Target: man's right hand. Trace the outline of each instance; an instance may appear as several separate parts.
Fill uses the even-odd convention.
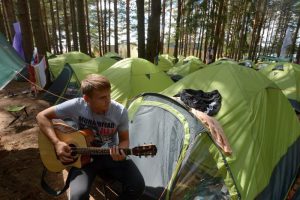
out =
[[[62,141],[59,141],[54,145],[56,153],[59,159],[62,163],[66,163],[73,162],[74,160],[72,156],[71,155],[71,150],[69,146],[69,145]]]

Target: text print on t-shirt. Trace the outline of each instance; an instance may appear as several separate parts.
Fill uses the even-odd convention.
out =
[[[105,122],[97,121],[85,118],[86,117],[79,116],[78,125],[79,125],[79,129],[93,129],[96,133],[96,135],[107,135],[107,136],[115,133],[116,129],[116,127],[115,123],[111,122]]]

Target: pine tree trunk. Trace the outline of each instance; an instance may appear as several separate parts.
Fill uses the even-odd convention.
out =
[[[74,51],[78,51],[79,50],[78,43],[77,26],[77,19],[76,15],[77,17],[76,10],[76,1],[74,0],[70,0],[70,13],[71,17],[72,31],[73,48]]]
[[[155,61],[155,57],[158,56],[159,52],[159,48],[160,38],[159,40],[160,34],[160,22],[161,6],[161,2],[156,0],[152,0],[151,5],[151,15],[149,19],[148,25],[148,29],[147,48],[146,59],[151,62],[154,63]]]
[[[4,16],[6,17],[8,24],[9,40],[12,43],[15,33],[13,25],[16,21],[16,19],[14,9],[14,4],[12,0],[3,0],[2,3],[4,7]]]
[[[300,64],[300,44],[299,44],[297,53],[296,58],[296,63],[299,64]]]
[[[106,10],[107,6],[106,1],[108,0],[104,0],[104,36],[103,34],[104,40],[104,53],[108,52],[107,51],[107,8]]]
[[[87,43],[86,27],[85,20],[84,3],[82,0],[77,0],[77,11],[78,25],[79,37],[80,51],[83,53],[88,54]]]
[[[191,55],[191,46],[192,46],[191,41],[192,41],[192,34],[190,34],[188,35],[188,55]],[[194,40],[194,41],[196,41]],[[195,42],[194,42],[195,43]],[[193,49],[194,49],[194,48]]]
[[[171,24],[172,20],[172,4],[173,0],[170,0],[170,6],[169,21],[169,25],[168,36],[168,40],[167,53],[169,54],[170,43],[171,35],[171,28],[172,22]]]
[[[148,17],[147,15],[148,19],[149,19],[151,15],[151,6],[152,0],[148,0],[148,11],[147,9]]]
[[[292,63],[293,59],[293,56],[295,52],[297,39],[298,34],[300,26],[300,15],[298,18],[297,27],[296,27],[292,43],[290,55],[290,60]]]
[[[111,34],[111,0],[108,0],[109,5],[108,3],[109,8],[108,13],[108,51],[111,52],[111,36],[110,38]]]
[[[2,22],[4,26],[4,30],[3,28],[4,32],[3,33],[8,40],[9,36],[8,24],[7,20],[5,16],[4,7],[3,2],[2,4],[0,0],[0,7],[2,15],[2,19],[0,23]]]
[[[114,33],[115,44],[114,46],[114,50],[117,54],[119,52],[118,49],[118,15],[117,0],[114,0],[114,30],[115,28]]]
[[[199,57],[197,58],[201,59],[201,50],[202,40],[201,42],[202,35],[203,25],[201,21],[200,23],[199,34],[198,38],[197,43],[198,44],[196,50],[196,57]]]
[[[63,4],[64,16],[64,25],[65,29],[66,39],[67,48],[65,49],[68,51],[66,52],[71,51],[70,33],[69,32],[69,24],[67,12],[67,5],[66,1],[68,0],[63,0]]]
[[[130,0],[126,0],[126,27],[127,43],[127,57],[129,58],[131,56],[130,45],[130,16],[129,14],[130,10],[129,8]]]
[[[42,20],[41,9],[39,0],[30,0],[29,2],[31,18],[32,27],[34,38],[36,48],[37,47],[39,55],[44,56],[46,55],[47,48],[46,47],[45,38],[46,38],[44,34],[45,31],[43,31],[44,29]]]
[[[144,10],[144,0],[136,0],[137,10],[137,20],[138,20],[137,24],[138,36],[138,57],[140,58],[144,58],[146,57],[145,52],[145,27]]]
[[[247,3],[245,3],[245,6],[243,10],[243,16],[242,25],[242,29],[240,30],[239,37],[238,55],[239,60],[242,56],[244,52],[244,48],[246,41],[246,35],[244,38],[244,34],[248,34],[246,33],[245,32],[247,25],[248,27],[247,20]]]
[[[54,14],[54,12],[52,0],[49,0],[50,6],[51,19],[52,23],[52,41],[54,48],[54,52],[56,55],[59,51],[58,50],[58,44],[56,32],[56,24]]]
[[[214,43],[214,38],[216,37],[214,33],[215,27],[217,23],[215,19],[217,17],[215,17],[217,13],[216,8],[217,10],[216,1],[211,1],[211,12],[210,17],[211,21],[211,25],[210,29],[211,29],[210,40],[210,44],[211,48],[213,43]]]
[[[99,42],[98,40],[99,50],[99,56],[102,56],[102,47],[101,43],[102,41],[101,36],[102,32],[101,30],[102,24],[101,21],[102,23],[101,19],[100,14],[99,2],[100,4],[99,0],[96,1],[97,7],[96,5],[97,11],[97,20],[98,24],[97,22],[98,32],[98,38]]]
[[[233,26],[234,28],[234,32],[233,30],[234,35],[233,42],[234,43],[233,48],[233,59],[236,60],[238,59],[238,57],[240,50],[238,47],[239,47],[241,40],[239,39],[240,37],[241,32],[242,28],[242,22],[241,20],[243,19],[242,16],[244,12],[242,7],[243,2],[240,2],[240,8],[242,8],[235,12],[236,17],[237,19],[235,25]]]
[[[3,33],[6,38],[7,38],[6,30],[4,20],[5,22],[5,19],[2,12],[2,7],[4,5],[2,5],[0,0],[0,32]]]
[[[88,2],[89,1],[85,0],[85,6],[86,16],[86,20],[87,28],[86,26],[87,30],[87,38],[88,54],[91,55],[92,55],[91,46],[91,41],[90,32],[89,17],[89,9]]]
[[[56,11],[57,23],[59,38],[59,52],[62,53],[63,53],[62,39],[61,30],[60,24],[60,20],[59,15],[60,17],[59,10],[58,1],[56,0]]]
[[[160,54],[163,54],[164,47],[164,43],[165,29],[165,14],[166,4],[166,0],[163,0],[162,7],[162,26],[161,35],[160,39],[161,37],[160,44]]]
[[[186,32],[185,31],[186,24],[185,9],[185,0],[180,0],[182,1],[181,4],[181,13],[182,11],[181,16],[180,22],[181,26],[180,24],[179,37],[179,44],[178,46],[179,50],[178,48],[179,55],[183,55],[184,49],[184,40]]]
[[[262,28],[265,17],[265,15],[267,8],[268,1],[266,0],[265,0],[261,3],[263,3],[262,8],[261,17],[259,22],[257,31],[256,36],[256,37],[253,50],[252,59],[252,60],[257,59],[256,52],[257,54],[257,48],[260,38]]]
[[[224,10],[223,9],[222,25],[221,32],[220,41],[219,45],[220,45],[218,49],[219,49],[218,52],[217,56],[218,58],[222,57],[223,53],[224,42],[225,30],[227,18],[227,15],[226,15],[228,11],[227,6],[228,8],[228,1],[225,1],[225,5],[227,5],[223,8]]]
[[[25,56],[25,61],[28,63],[32,62],[31,61],[33,49],[33,36],[32,32],[31,27],[29,12],[27,1],[28,0],[17,0],[17,14],[20,24],[22,32],[22,40],[23,48]]]
[[[217,23],[215,29],[215,37],[213,49],[213,55],[212,62],[214,62],[216,58],[217,49],[219,45],[221,39],[220,36],[221,28],[223,13],[224,7],[227,5],[224,5],[224,0],[220,0],[219,3],[218,12]]]
[[[47,13],[45,5],[45,0],[42,1],[43,6],[42,13],[44,24],[45,29],[44,27],[44,29],[46,37],[46,41],[47,45],[46,44],[47,48],[47,51],[50,51],[51,53],[51,43],[49,34],[48,21]]]
[[[105,15],[105,13],[103,13],[102,4],[102,0],[100,0],[100,22],[101,28],[102,42],[101,40],[102,44],[102,54],[106,53],[105,52],[105,45],[106,47],[105,42],[105,28],[104,19],[103,15]]]
[[[203,56],[202,58],[203,55],[202,50],[203,46],[204,34],[204,22],[203,22],[201,35],[201,39],[199,47],[199,52],[198,57],[202,60],[204,60]]]
[[[207,5],[207,14],[205,20],[204,18],[206,31],[205,36],[204,47],[203,58],[203,62],[206,63],[207,63],[206,60],[207,48],[209,40],[209,26],[210,16],[209,5]]]
[[[179,33],[180,29],[181,13],[181,6],[182,8],[181,2],[182,4],[181,0],[177,0],[177,10],[178,10],[176,22],[175,42],[174,53],[174,57],[177,58],[178,56],[178,47]]]

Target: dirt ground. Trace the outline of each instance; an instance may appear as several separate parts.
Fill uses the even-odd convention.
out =
[[[25,94],[21,92],[29,91],[29,83],[13,81],[2,90],[0,90],[0,199],[13,200],[20,200],[24,199],[37,200],[56,199],[60,200],[67,199],[67,195],[65,193],[58,197],[54,197],[46,193],[42,188],[40,183],[43,166],[42,161],[41,163],[38,147],[38,134],[39,130],[35,118],[38,112],[48,107],[48,103],[42,100],[38,97],[34,97],[29,93]],[[28,115],[28,117],[24,114],[22,118],[8,127],[8,125],[14,118],[5,108],[12,105],[25,105]],[[64,177],[66,177],[66,172],[62,173],[50,173],[46,178],[47,182],[54,188],[59,189],[64,185]],[[91,199],[103,199],[103,198],[97,189],[93,188],[92,196]],[[17,95],[8,97],[8,94],[13,91]]]

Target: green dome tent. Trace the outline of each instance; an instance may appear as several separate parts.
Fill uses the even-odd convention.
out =
[[[243,199],[264,199],[281,200],[285,198],[297,174],[300,164],[299,152],[300,150],[300,129],[298,120],[291,106],[278,87],[272,82],[256,71],[238,65],[219,63],[190,74],[162,92],[163,95],[173,96],[178,93],[183,89],[193,89],[207,91],[218,90],[222,97],[222,106],[216,117],[222,126],[230,144],[233,150],[233,155],[222,158],[219,154],[219,150],[214,145],[208,146],[209,152],[213,157],[219,172],[222,176],[232,199],[238,199],[239,195]],[[187,171],[186,174],[178,175],[179,182],[173,187],[182,193],[188,191],[187,182],[194,175]],[[201,184],[201,176],[198,181],[189,186],[197,190],[197,184]],[[210,165],[208,162],[207,166],[209,169]],[[223,163],[228,163],[228,167]]]
[[[151,93],[146,93],[136,98],[130,105],[128,109],[129,115],[129,121],[130,145],[134,147],[144,143],[151,143],[157,146],[157,154],[153,157],[142,158],[134,157],[131,158],[134,162],[144,177],[146,187],[142,199],[152,200],[157,199],[187,200],[204,199],[231,199],[229,193],[229,188],[233,193],[237,194],[234,184],[226,187],[223,176],[226,176],[226,169],[219,171],[213,156],[221,158],[222,154],[216,148],[214,154],[209,153],[210,148],[214,145],[205,127],[183,106],[171,98],[162,95]],[[227,179],[233,182],[229,175]],[[223,162],[223,165],[229,165]]]
[[[244,60],[240,60],[238,63],[239,65],[251,68],[254,68],[254,64],[252,60],[246,60],[248,59]]]
[[[233,60],[234,59],[224,58],[220,58],[220,59],[214,62],[214,64],[222,63],[225,64],[237,64],[239,63]]]
[[[179,75],[183,77],[200,69],[205,67],[206,65],[198,59],[191,59],[186,63],[180,66],[171,68],[167,73],[167,74],[171,76],[178,75]]]
[[[108,57],[98,57],[96,58],[95,58],[83,63],[80,63],[70,64],[75,73],[80,81],[81,81],[88,75],[94,73],[98,74],[104,71],[110,67],[118,61]]]
[[[159,92],[163,90],[173,84],[172,80],[163,72],[158,69],[155,65],[146,60],[138,58],[128,58],[120,61],[116,63],[108,69],[100,73],[108,78],[111,82],[112,86],[112,90],[111,97],[115,100],[123,104],[123,105],[127,105],[128,101],[137,95],[144,92]]]
[[[285,95],[290,101],[294,108],[299,112],[300,112],[300,65],[296,64],[288,63],[273,63],[259,71],[265,75],[271,80],[275,82]]]
[[[157,66],[160,70],[165,72],[169,70],[169,69],[173,67],[173,65],[172,61],[165,57],[166,56],[159,55],[158,57]]]
[[[169,60],[170,62],[171,60],[172,65],[175,61],[175,57],[168,54],[161,54],[160,56],[165,58]]]
[[[104,54],[103,57],[108,57],[116,60],[119,61],[123,59],[120,55],[114,52],[108,52]]]
[[[9,43],[6,39],[4,35],[0,32],[0,53],[1,57],[0,66],[0,89],[2,89],[19,73],[25,68],[27,64],[22,59],[15,50]]]
[[[266,61],[261,62],[263,61],[260,61],[256,63],[254,67],[256,70],[261,70],[271,64],[273,63]]]
[[[51,52],[46,51],[46,55],[48,60],[54,58],[58,57],[56,55],[51,53]]]
[[[54,58],[48,60],[50,70],[55,78],[59,75],[63,68],[66,63],[72,64],[75,63],[80,63],[89,61],[91,58],[91,57],[83,53],[74,51],[75,52],[70,52],[59,55],[58,55]]]

